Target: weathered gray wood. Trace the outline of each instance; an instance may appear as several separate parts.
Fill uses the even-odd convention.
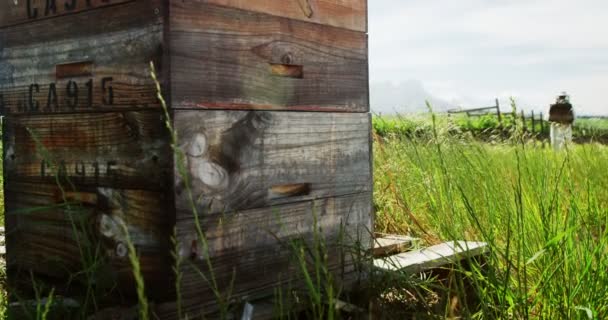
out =
[[[127,257],[126,238],[122,225],[128,226],[130,239],[137,249],[142,271],[149,287],[159,289],[149,293],[153,296],[166,295],[171,283],[169,244],[172,217],[167,196],[160,192],[136,190],[119,190],[108,188],[84,188],[74,192],[69,185],[62,190],[55,184],[6,183],[6,219],[8,228],[7,237],[7,261],[10,278],[14,281],[23,278],[30,279],[30,271],[36,274],[57,279],[65,279],[90,267],[85,261],[96,262],[96,281],[103,281],[98,286],[118,295],[134,292],[135,286]],[[71,284],[75,290],[78,284],[87,285],[83,274]]]
[[[374,260],[374,267],[383,271],[396,271],[406,273],[415,273],[439,267],[448,264],[456,263],[462,260],[475,257],[484,254],[488,249],[487,244],[482,242],[458,241],[452,241],[418,250],[398,254],[387,258]]]
[[[419,239],[407,236],[392,235],[386,234],[376,234],[375,236],[373,249],[372,253],[374,257],[378,257],[397,254],[412,249],[419,241]]]
[[[35,182],[55,183],[58,175],[63,183],[84,186],[159,190],[168,188],[167,183],[171,175],[172,160],[168,155],[170,151],[168,136],[160,111],[128,112],[24,116],[6,117],[4,121],[5,132],[4,139],[4,172],[7,185],[17,182]],[[6,202],[13,201],[7,195]]]
[[[95,260],[97,280],[104,283],[101,287],[115,291],[116,298],[135,289],[129,263],[126,257],[126,239],[121,228],[122,222],[128,226],[132,240],[137,246],[143,271],[153,288],[166,286],[152,294],[167,294],[170,287],[170,270],[169,237],[174,219],[172,211],[170,181],[172,166],[168,136],[159,111],[131,112],[11,116],[4,118],[4,166],[7,239],[7,260],[9,280],[14,283],[26,277],[26,286],[31,285],[30,272],[49,278],[58,279],[59,285],[65,285],[69,276],[81,274],[71,285],[87,283],[82,272]]]
[[[206,235],[208,250],[204,250],[202,243],[198,240],[194,218],[190,212],[180,212],[177,226],[179,245],[179,254],[184,260],[181,271],[183,272],[181,285],[184,309],[192,318],[201,313],[213,312],[217,305],[208,285],[193,267],[210,277],[205,258],[210,257],[218,287],[225,294],[230,288],[230,284],[235,283],[231,293],[236,297],[246,297],[250,299],[272,297],[276,288],[286,289],[288,282],[294,288],[302,288],[302,274],[294,254],[298,254],[300,246],[306,243],[311,248],[315,232],[322,240],[327,251],[324,264],[333,275],[338,284],[343,283],[347,288],[352,280],[355,262],[365,263],[361,253],[371,248],[371,192],[352,195],[279,205],[272,207],[246,210],[228,214],[200,215],[201,225]],[[162,319],[175,319],[175,310],[168,309],[163,310]],[[305,259],[310,262],[310,256]]]
[[[95,10],[74,16],[68,16],[52,19],[56,24],[48,24],[47,20],[4,30],[0,36],[4,41],[0,47],[0,112],[5,113],[35,114],[69,112],[95,112],[119,109],[142,109],[160,107],[156,97],[156,90],[149,73],[149,61],[156,61],[157,68],[161,68],[163,27],[162,20],[151,11],[147,14],[141,10],[142,4],[129,3],[118,7]],[[118,14],[110,16],[114,10],[138,13],[135,20],[132,15],[122,17]],[[30,33],[44,37],[36,41],[25,35]],[[149,5],[152,1],[137,1]],[[89,20],[80,21],[82,15]],[[106,25],[105,20],[113,22]],[[83,28],[89,32],[80,32]]]
[[[13,26],[1,28],[0,37],[3,48],[35,44],[41,44],[51,41],[65,40],[67,42],[71,40],[80,39],[130,29],[136,29],[151,25],[162,23],[166,13],[164,0],[131,0],[120,4],[116,1],[115,6],[107,7],[100,7],[94,10],[85,10],[77,14],[59,15],[51,19],[38,19],[34,21]],[[56,1],[59,6],[61,0]]]
[[[32,23],[45,19],[51,19],[60,16],[73,14],[85,11],[131,1],[134,0],[84,0],[62,1],[28,0],[12,0],[8,1],[0,1],[0,28],[10,26],[21,24]]]
[[[291,18],[309,22],[312,22],[350,29],[363,32],[367,31],[367,0],[303,0],[281,1],[251,0],[244,1],[240,0],[198,0],[198,1],[265,13],[273,15]]]
[[[200,213],[229,213],[236,210],[270,206],[283,203],[371,191],[370,151],[368,145],[370,137],[370,118],[368,114],[350,114],[254,111],[176,111],[174,121],[180,141],[180,148],[186,155],[186,166],[192,193]],[[188,193],[183,180],[178,176],[176,183],[176,206],[179,210],[190,209]]]
[[[232,291],[229,301],[242,301],[254,296],[268,297],[277,287],[302,289],[302,274],[293,256],[301,252],[298,245],[311,247],[317,233],[325,244],[324,264],[338,284],[348,287],[355,277],[355,265],[371,247],[372,218],[371,139],[368,95],[367,46],[364,0],[297,0],[291,3],[261,1],[237,2],[230,0],[177,1],[155,0],[84,0],[48,1],[50,12],[43,12],[46,0],[2,1],[0,12],[0,112],[7,115],[4,132],[8,274],[12,292],[31,291],[31,275],[49,282],[59,295],[80,295],[90,283],[106,300],[98,302],[101,309],[113,304],[134,305],[136,298],[121,223],[125,223],[136,248],[151,301],[174,301],[169,235],[177,227],[178,256],[182,259],[181,300],[188,315],[211,314],[218,309],[211,289],[195,269],[210,276],[205,259],[210,257],[220,292]],[[198,239],[184,181],[180,177],[148,71],[149,60],[155,61],[167,100],[172,108],[181,148],[186,152],[186,172],[194,193],[195,205],[209,246],[207,251]],[[175,319],[175,309],[170,303],[154,308],[162,319]],[[286,113],[278,110],[341,112],[350,113]],[[83,269],[95,271],[92,279],[85,279]],[[228,111],[237,109],[261,111]]]
[[[199,1],[171,1],[170,34],[172,104],[174,108],[209,109],[249,109],[365,112],[369,111],[367,56],[367,34],[292,20],[284,18],[205,4]]]

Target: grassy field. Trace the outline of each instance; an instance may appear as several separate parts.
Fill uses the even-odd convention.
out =
[[[464,134],[457,134],[441,119],[433,126],[430,114],[422,124],[421,134],[408,138],[398,135],[377,136],[375,146],[375,196],[377,231],[410,234],[423,238],[428,244],[456,238],[489,242],[492,252],[485,272],[471,272],[479,296],[480,310],[469,310],[468,316],[483,318],[608,319],[608,236],[605,229],[608,216],[608,147],[597,144],[573,145],[567,151],[556,153],[536,140],[529,140],[515,132],[511,139],[483,143]]]
[[[533,318],[538,319],[608,319],[608,237],[606,226],[608,219],[608,173],[608,147],[598,144],[571,145],[565,152],[556,153],[544,143],[525,134],[515,122],[509,127],[508,136],[485,129],[478,129],[487,135],[482,140],[461,124],[443,117],[421,115],[414,117],[374,118],[374,150],[376,231],[412,235],[421,238],[426,246],[448,240],[471,240],[488,242],[492,251],[481,267],[475,263],[467,269],[458,269],[454,272],[470,281],[465,285],[460,278],[456,284],[437,282],[434,274],[426,277],[371,278],[373,289],[367,297],[379,318],[392,319],[460,316],[464,318],[487,319]],[[443,290],[451,296],[465,298],[474,296],[473,303],[455,305],[454,300],[438,304],[435,297]],[[327,304],[335,298],[325,288],[309,288],[318,298],[317,304]],[[3,289],[0,298],[0,319],[6,314],[6,293]],[[492,128],[491,119],[482,119],[480,123],[468,125]],[[322,319],[328,309],[321,308],[317,315]],[[5,288],[4,270],[0,275],[0,284]],[[593,128],[600,128],[603,122],[588,124]],[[142,306],[146,302],[142,286]]]

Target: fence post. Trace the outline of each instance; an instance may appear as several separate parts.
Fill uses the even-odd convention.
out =
[[[543,112],[541,112],[540,115],[541,132],[541,135],[544,134],[544,119]]]
[[[500,127],[502,127],[502,117],[500,109],[500,106],[498,98],[495,99],[496,109],[497,115]]]
[[[531,131],[534,135],[535,131],[535,114],[533,110],[531,112]]]
[[[521,110],[522,127],[522,131],[524,132],[526,131],[526,127],[525,118],[524,110]]]

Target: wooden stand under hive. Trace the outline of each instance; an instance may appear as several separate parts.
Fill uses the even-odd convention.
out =
[[[368,88],[367,5],[365,0],[294,0],[290,1],[238,0],[22,0],[0,2],[0,110],[5,117],[3,133],[8,276],[13,301],[34,298],[33,283],[44,283],[59,296],[82,297],[89,311],[112,305],[132,305],[138,302],[128,254],[129,241],[135,246],[153,310],[162,320],[178,318],[174,252],[180,262],[179,295],[184,317],[216,312],[217,304],[213,281],[226,301],[234,302],[273,296],[277,288],[301,288],[302,274],[294,255],[296,245],[310,246],[316,234],[324,239],[326,264],[337,283],[347,289],[352,282],[357,251],[370,249],[373,229],[370,121]],[[154,61],[177,136],[179,152],[174,152],[148,62]],[[198,237],[197,221],[207,240]]]

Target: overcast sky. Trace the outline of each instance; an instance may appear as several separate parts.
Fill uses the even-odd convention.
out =
[[[514,97],[523,109],[544,110],[563,91],[567,91],[579,114],[608,114],[608,1],[604,0],[369,0],[370,70],[371,100],[372,110],[378,112],[400,111],[405,112],[418,110],[428,98],[438,110],[450,106],[478,107],[494,104],[494,98],[498,97],[506,110],[509,97]]]

